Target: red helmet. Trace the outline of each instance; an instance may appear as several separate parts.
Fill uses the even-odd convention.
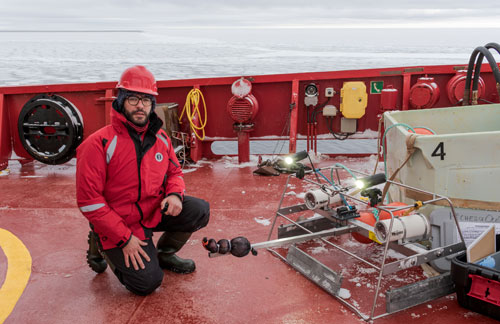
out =
[[[155,79],[152,73],[143,66],[137,65],[126,69],[122,74],[120,80],[115,88],[127,89],[126,90],[148,94],[153,95],[158,95],[156,83]]]

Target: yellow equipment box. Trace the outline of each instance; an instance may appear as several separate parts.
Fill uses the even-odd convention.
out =
[[[364,82],[358,81],[353,81],[351,82],[345,82],[341,90],[341,99],[340,110],[343,116],[347,118],[354,119],[358,119],[364,116],[367,103],[367,98],[366,87]]]

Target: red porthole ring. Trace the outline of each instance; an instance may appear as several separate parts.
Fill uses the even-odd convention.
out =
[[[18,131],[20,140],[23,146],[26,150],[34,159],[47,164],[62,164],[74,157],[76,148],[83,141],[83,120],[81,115],[77,108],[70,102],[64,98],[58,95],[48,95],[42,94],[34,97],[25,104],[20,113],[18,120]]]

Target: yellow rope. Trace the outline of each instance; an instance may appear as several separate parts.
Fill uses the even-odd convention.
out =
[[[182,123],[181,120],[185,112],[188,120],[190,124],[191,129],[198,139],[204,140],[205,136],[205,128],[207,121],[207,113],[206,104],[202,92],[198,89],[192,89],[188,94],[186,98],[185,104],[179,118],[179,122]],[[200,96],[203,103],[204,109],[204,119],[202,122],[199,108]],[[201,126],[197,126],[193,121],[196,115],[198,116]],[[202,136],[197,133],[201,130]]]
[[[417,210],[423,206],[423,205],[422,201],[416,201],[414,204],[414,206],[410,208],[402,214],[404,215],[402,216],[406,216],[408,215],[412,212],[416,210]]]

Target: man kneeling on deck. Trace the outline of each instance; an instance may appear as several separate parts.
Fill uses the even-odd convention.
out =
[[[156,102],[157,88],[155,78],[144,66],[134,66],[124,71],[118,84],[118,94],[112,105],[111,123],[89,136],[77,149],[77,170],[76,174],[77,202],[82,214],[89,220],[92,230],[89,234],[89,250],[87,254],[88,264],[97,272],[103,272],[108,264],[123,285],[130,291],[139,295],[148,295],[161,285],[163,274],[162,268],[181,273],[191,273],[196,269],[193,260],[179,258],[176,254],[187,241],[192,233],[207,225],[209,218],[209,204],[204,200],[184,195],[185,189],[183,175],[169,137],[161,128],[162,122],[154,112]],[[155,248],[152,238],[154,231],[164,231]]]

